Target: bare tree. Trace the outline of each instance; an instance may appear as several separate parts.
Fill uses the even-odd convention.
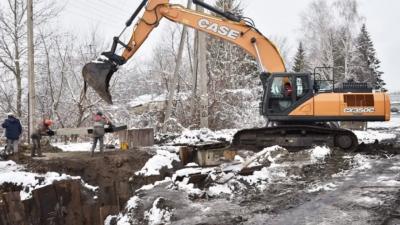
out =
[[[303,38],[302,42],[309,55],[311,67],[326,66],[335,68],[335,77],[339,82],[353,77],[353,71],[351,63],[353,60],[355,49],[354,40],[356,32],[358,32],[362,19],[358,11],[357,0],[338,0],[331,2],[320,0],[314,0],[303,13],[301,22],[302,28]]]
[[[27,8],[26,1],[18,0],[7,0],[1,3],[0,12],[0,65],[2,65],[5,73],[12,74],[15,79],[15,84],[16,94],[15,98],[16,104],[15,111],[18,116],[22,116],[22,97],[23,93],[22,80],[24,76],[24,70],[26,63],[26,53],[27,49],[26,42],[26,37],[27,33],[26,28],[26,12]],[[34,22],[35,26],[39,27],[47,22],[57,14],[59,10],[53,1],[47,2],[37,0],[34,3]]]

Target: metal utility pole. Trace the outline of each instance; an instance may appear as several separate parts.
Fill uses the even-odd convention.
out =
[[[185,42],[187,35],[187,27],[183,26],[179,47],[176,60],[176,64],[175,69],[173,75],[169,80],[169,93],[166,111],[164,122],[168,121],[168,120],[171,116],[172,112],[172,108],[176,89],[176,87],[178,80],[179,70],[181,66],[182,62],[182,58]],[[186,8],[190,8],[192,2],[193,1],[189,0]],[[163,128],[163,132],[166,132],[167,127],[165,125]]]
[[[35,88],[34,64],[34,55],[33,32],[33,0],[27,0],[27,28],[28,36],[27,34],[28,40],[28,74],[29,96],[29,131],[28,138],[33,132],[33,130],[35,126],[35,115],[34,117],[36,99]]]
[[[203,128],[208,128],[208,86],[207,88],[208,80],[206,68],[206,34],[203,32],[199,32],[198,35],[198,75],[200,80],[199,83],[200,105],[200,127]],[[201,12],[204,12],[204,8],[197,5],[197,10]]]

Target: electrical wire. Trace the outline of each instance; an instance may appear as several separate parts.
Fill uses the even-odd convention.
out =
[[[91,17],[86,14],[79,11],[74,11],[70,9],[66,8],[65,10],[66,12],[71,13],[77,16],[82,17],[89,20],[94,20],[96,23],[103,24],[105,23],[111,26],[115,26],[116,25],[107,20],[97,19],[93,19],[93,17]]]
[[[131,11],[129,11],[125,8],[121,8],[116,5],[118,4],[111,4],[103,0],[97,0],[99,1],[106,5],[108,5],[110,7],[119,11],[122,11],[128,14],[131,14]]]
[[[82,5],[74,1],[70,1],[68,5],[72,8],[75,10],[77,10],[84,14],[87,14],[88,10],[89,12],[96,15],[96,18],[89,18],[93,20],[100,19],[105,19],[114,23],[122,23],[123,19],[118,17],[117,17],[110,12],[112,11],[104,11],[104,9],[101,9],[92,5],[87,5],[87,3]],[[70,8],[70,7],[66,7],[67,9]],[[113,24],[114,26],[116,25],[114,24]]]

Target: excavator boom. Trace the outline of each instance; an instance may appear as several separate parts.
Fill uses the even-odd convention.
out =
[[[83,75],[84,79],[100,96],[104,100],[108,103],[112,103],[111,95],[109,91],[109,82],[114,72],[135,54],[152,31],[153,29],[157,27],[161,19],[166,18],[171,21],[178,23],[226,40],[239,46],[256,58],[262,71],[267,72],[286,72],[284,62],[276,46],[255,28],[239,18],[222,12],[205,3],[200,4],[219,14],[222,14],[223,18],[208,14],[198,12],[176,4],[169,4],[169,0],[144,0],[137,10],[126,24],[128,26],[144,7],[145,11],[134,27],[130,40],[126,45],[120,41],[118,37],[114,38],[114,42],[111,51],[101,54],[107,58],[102,61],[91,62],[85,65],[83,69]],[[117,44],[120,44],[126,48],[120,56],[115,53]]]

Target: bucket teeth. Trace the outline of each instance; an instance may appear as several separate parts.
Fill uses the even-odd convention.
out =
[[[91,62],[87,64],[83,67],[82,74],[84,78],[88,85],[93,88],[98,95],[105,101],[109,104],[112,104],[112,99],[111,95],[109,91],[109,83],[112,76],[116,69],[115,65],[108,61],[101,62]]]

